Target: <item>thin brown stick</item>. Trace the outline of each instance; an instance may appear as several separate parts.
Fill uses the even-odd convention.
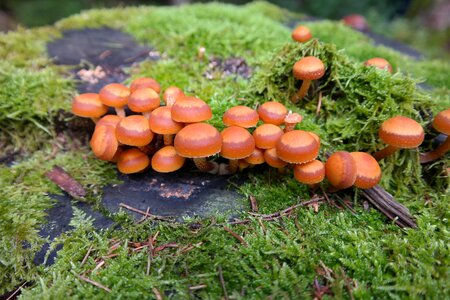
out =
[[[324,198],[320,197],[316,197],[312,199],[289,207],[281,211],[275,213],[269,214],[260,214],[249,212],[248,213],[253,216],[262,218],[265,220],[271,220],[273,219],[282,217],[291,211],[297,208],[309,205],[315,203],[322,202]]]
[[[191,286],[188,288],[191,292],[192,291],[203,289],[207,287],[207,285],[206,284],[203,284],[195,286]]]
[[[159,300],[163,300],[162,294],[160,293],[158,289],[154,287],[153,289],[152,287],[152,290],[154,294],[156,299]]]
[[[151,264],[153,259],[153,243],[155,239],[152,237],[149,238],[148,247],[148,255],[147,264],[146,275],[149,276],[151,268]]]
[[[228,294],[226,288],[225,283],[222,272],[222,268],[219,264],[218,268],[218,272],[219,278],[224,295],[224,299],[227,300],[229,300]]]
[[[93,247],[92,246],[91,244],[90,246],[80,265],[81,268],[86,262],[91,252]]]
[[[322,103],[322,92],[319,92],[318,101],[316,111],[316,116],[318,116],[320,112]]]
[[[96,266],[92,271],[93,272],[97,271],[99,269],[105,264],[105,260],[102,259]]]
[[[255,196],[254,195],[250,195],[249,198],[251,206],[252,213],[253,212],[257,212],[258,210],[258,204]]]
[[[86,277],[82,275],[75,274],[78,278],[97,287],[104,290],[109,293],[112,291],[107,287],[98,282],[97,282]]]
[[[135,223],[139,224],[145,221],[149,216],[150,207],[147,207],[147,209],[145,215],[138,221]]]
[[[223,226],[223,229],[229,233],[234,237],[242,244],[246,247],[248,246],[247,242],[239,235],[236,233],[232,231],[232,230],[225,226]]]
[[[126,204],[122,203],[120,203],[119,206],[131,211],[138,213],[149,218],[153,218],[157,220],[165,221],[169,222],[173,222],[174,221],[170,218],[157,215],[154,215],[138,209]]]
[[[14,297],[20,290],[20,289],[24,287],[27,282],[26,280],[25,282],[16,289],[6,300],[10,300],[15,298]]]

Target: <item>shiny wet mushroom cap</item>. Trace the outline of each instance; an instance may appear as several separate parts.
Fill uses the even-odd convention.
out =
[[[376,159],[371,155],[367,153],[361,152],[350,152],[351,155],[355,161],[356,165],[356,174],[357,172],[356,179],[354,185],[359,188],[364,189],[371,188],[378,184],[381,179],[382,174],[381,169]]]
[[[212,113],[211,109],[208,104],[202,100],[198,98],[194,97],[183,97],[175,102],[171,108],[172,119],[177,122],[186,123],[193,123],[202,122],[208,120],[212,117]]]
[[[259,126],[253,131],[253,136],[255,140],[256,146],[257,147],[261,149],[267,149],[274,148],[279,140],[283,134],[283,131],[279,126],[271,124],[263,124]]]
[[[312,37],[312,35],[310,30],[308,27],[301,25],[299,25],[292,31],[291,36],[293,40],[299,42],[303,43],[309,41]]]
[[[125,86],[121,84],[117,83],[112,83],[105,86],[100,90],[99,94],[101,102],[105,105],[110,107],[114,107],[116,111],[117,115],[122,116],[120,117],[125,117],[125,113],[124,108],[127,104],[130,93],[130,90]]]
[[[294,167],[294,176],[296,180],[302,183],[310,185],[316,184],[322,182],[325,177],[325,164],[318,160],[314,160],[303,164],[296,164]]]
[[[150,164],[150,160],[146,154],[140,150],[135,148],[131,148],[120,153],[117,162],[117,166],[120,172],[126,174],[137,173],[147,168]]]
[[[364,65],[374,67],[382,70],[386,70],[390,73],[392,73],[393,70],[391,65],[387,60],[383,58],[375,57],[376,58],[367,59],[369,60],[365,61]]]
[[[450,108],[437,114],[434,119],[432,125],[436,131],[438,131],[448,136],[442,144],[441,144],[434,150],[421,154],[420,159],[420,163],[427,163],[435,160],[441,157],[450,150]]]
[[[356,163],[352,156],[349,152],[343,151],[339,151],[334,153],[330,156],[325,164],[326,177],[330,184],[339,189],[345,189],[351,187],[355,182],[357,174],[357,170]]]
[[[131,110],[135,112],[142,113],[148,119],[152,111],[160,106],[160,98],[158,93],[152,89],[148,88],[143,88],[135,91],[129,95],[128,106]]]
[[[173,172],[181,168],[185,162],[185,158],[178,155],[174,147],[172,146],[165,146],[156,152],[153,156],[151,160],[151,165],[154,170],[161,173],[166,173]]]
[[[143,78],[138,78],[132,81],[132,82],[130,86],[130,90],[132,93],[138,89],[147,88],[153,89],[155,92],[159,94],[161,90],[159,84],[155,79],[146,77],[141,77]]]
[[[296,164],[305,163],[313,160],[317,157],[319,153],[320,145],[315,138],[306,131],[298,130],[294,130],[283,134],[277,143],[276,147],[279,158],[286,162]]]
[[[95,156],[101,160],[112,161],[118,149],[119,144],[116,137],[115,132],[115,127],[107,125],[97,125],[91,138],[90,143],[91,148]]]
[[[236,106],[229,109],[224,113],[223,118],[223,123],[227,126],[238,126],[246,128],[255,127],[259,120],[259,114],[254,110],[248,107],[244,106]]]
[[[108,109],[101,101],[99,95],[94,93],[85,93],[77,96],[73,99],[72,104],[72,110],[73,114],[81,117],[90,118],[96,123],[98,119],[106,113]]]
[[[179,132],[183,128],[184,124],[176,122],[172,119],[171,112],[171,108],[167,106],[163,106],[154,110],[150,115],[149,123],[150,125],[151,131],[155,133],[164,135],[164,145],[171,145],[173,142],[173,135]]]
[[[270,101],[262,104],[258,107],[257,111],[261,120],[265,123],[267,123],[277,125],[282,125],[284,121],[284,119],[288,113],[288,111],[286,107],[282,104],[278,102],[274,101]]]
[[[293,74],[296,79],[302,80],[302,84],[300,88],[296,94],[293,98],[293,103],[296,103],[306,95],[309,89],[312,80],[316,80],[321,78],[325,73],[325,67],[323,63],[320,59],[313,56],[308,56],[302,58],[294,64],[293,69]]]
[[[134,115],[123,118],[119,123],[116,128],[116,136],[119,142],[126,145],[133,146],[145,146],[149,144],[152,140],[154,135],[150,129],[149,121],[143,116],[139,115]]]

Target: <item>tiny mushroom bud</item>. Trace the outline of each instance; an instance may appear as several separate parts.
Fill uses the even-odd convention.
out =
[[[153,78],[141,77],[143,78],[138,78],[133,81],[132,82],[130,87],[131,93],[132,93],[137,90],[143,88],[150,88],[152,89],[159,94],[161,90],[160,87],[159,83],[154,79]]]
[[[447,137],[444,142],[435,149],[426,153],[421,154],[420,161],[422,163],[427,163],[435,160],[439,158],[449,151],[450,151],[450,108],[437,114],[434,119],[432,125],[437,131],[447,135]]]
[[[227,126],[238,126],[246,128],[255,127],[259,120],[259,114],[254,110],[248,107],[244,106],[236,106],[229,109],[224,113],[223,118],[223,123]]]
[[[158,172],[163,173],[173,172],[181,168],[185,162],[185,158],[178,155],[174,147],[172,146],[165,146],[156,152],[153,156],[151,160],[151,165],[153,169]]]
[[[116,131],[116,136],[119,142],[126,145],[133,146],[145,146],[149,144],[152,140],[154,135],[150,129],[149,121],[143,116],[139,115],[132,115],[122,119],[117,126]]]
[[[75,97],[72,102],[72,112],[76,115],[82,117],[90,118],[96,123],[100,117],[106,113],[108,109],[101,101],[99,95],[94,93],[86,93]]]
[[[171,108],[172,119],[177,122],[186,123],[193,123],[202,122],[208,120],[212,117],[212,112],[210,107],[202,100],[198,98],[194,97],[184,97],[179,99],[175,102]]]
[[[140,150],[135,148],[130,149],[126,150],[119,154],[117,162],[117,166],[120,172],[126,174],[136,173],[141,171],[145,169],[149,166],[150,162],[149,158],[145,153]]]
[[[367,153],[361,152],[352,152],[350,153],[354,160],[356,164],[356,179],[354,183],[355,186],[362,189],[368,189],[373,187],[378,184],[381,179],[381,169],[377,161],[374,157]]]
[[[193,158],[198,169],[204,172],[208,172],[216,175],[218,171],[218,164],[206,160],[207,157],[212,156],[220,152],[222,145],[222,139],[221,135],[216,128],[211,125],[203,123],[194,123],[186,126],[177,133],[174,140],[174,146],[178,154],[179,155],[186,158]]]
[[[283,131],[279,126],[271,124],[263,124],[259,126],[253,131],[253,136],[255,140],[256,146],[257,147],[261,149],[268,149],[273,148],[277,145],[276,144],[283,134]]]
[[[299,42],[303,43],[306,42],[312,38],[312,35],[310,30],[308,27],[301,25],[299,26],[298,26],[292,31],[291,36],[293,40]]]
[[[262,151],[261,149],[255,147],[253,151],[249,156],[244,159],[246,162],[253,166],[255,165],[262,164],[265,162],[263,149]]]
[[[219,175],[233,174],[237,171],[238,167],[238,160],[245,158],[251,155],[255,148],[255,142],[253,136],[245,129],[241,127],[237,126],[231,126],[226,128],[221,132],[222,138],[222,146],[220,154],[223,157],[229,159],[229,166],[222,167],[219,171]]]
[[[278,157],[276,148],[272,148],[264,151],[264,158],[266,163],[270,166],[276,168],[281,172],[288,163],[282,160]]]
[[[285,118],[288,112],[285,106],[282,104],[278,102],[273,101],[269,101],[264,103],[258,107],[257,111],[261,120],[265,123],[273,124],[275,125],[279,125],[283,124]]]
[[[185,97],[185,95],[183,91],[179,88],[175,86],[169,86],[165,91],[163,95],[163,101],[165,102],[166,106],[170,107],[179,99]]]
[[[386,70],[390,73],[392,73],[392,67],[389,62],[385,59],[383,58],[376,57],[374,58],[368,59],[364,64],[365,66],[374,67],[382,70]]]
[[[125,112],[124,108],[127,104],[130,93],[130,90],[125,86],[121,84],[117,83],[112,83],[105,86],[101,89],[99,93],[100,99],[104,105],[114,107],[116,111],[117,115],[122,116],[120,117],[125,117]]]
[[[173,145],[173,136],[177,133],[185,126],[181,123],[173,121],[171,114],[171,108],[167,106],[163,106],[156,109],[151,113],[149,121],[150,127],[152,132],[164,135],[164,145]]]
[[[369,27],[365,18],[364,17],[364,16],[357,14],[352,14],[344,17],[342,20],[343,21],[345,25],[349,26],[359,31],[366,31],[370,28]]]
[[[296,164],[294,167],[294,176],[296,180],[302,183],[309,185],[314,185],[318,183],[322,182],[325,176],[325,164],[318,160],[314,160],[303,164]]]
[[[296,125],[301,122],[303,118],[300,114],[296,113],[293,113],[290,111],[284,120],[285,127],[284,131],[287,132],[294,130]]]
[[[325,73],[325,67],[323,63],[320,59],[313,56],[308,56],[302,58],[294,64],[293,69],[293,74],[296,79],[303,81],[301,86],[297,93],[293,97],[291,102],[296,103],[306,95],[309,89],[312,80],[316,80],[321,78]]]
[[[128,106],[132,111],[142,113],[148,120],[151,113],[155,109],[160,106],[160,98],[158,93],[152,89],[148,88],[144,88],[134,91],[129,97]]]
[[[106,125],[97,125],[91,138],[90,143],[91,148],[95,156],[101,160],[112,161],[118,149],[118,142],[115,133],[115,127]]]
[[[355,182],[357,174],[357,170],[356,163],[352,156],[349,152],[343,151],[339,151],[334,153],[330,156],[325,164],[326,177],[330,183],[332,185],[338,189],[343,189],[351,187]]]
[[[390,155],[400,149],[416,148],[424,141],[424,131],[421,125],[414,120],[403,116],[396,116],[383,122],[379,130],[379,136],[382,141],[389,145],[386,147],[373,154],[373,157],[378,160]]]
[[[294,130],[283,134],[278,141],[276,146],[278,157],[284,161],[289,163],[298,164],[305,163],[313,160],[317,157],[319,153],[320,145],[317,141],[312,135],[305,131],[299,130]]]

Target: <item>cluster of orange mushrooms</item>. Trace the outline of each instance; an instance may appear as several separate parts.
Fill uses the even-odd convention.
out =
[[[187,159],[192,159],[200,171],[222,175],[233,174],[240,170],[256,165],[266,163],[271,167],[283,170],[289,166],[293,167],[295,177],[299,182],[312,186],[321,182],[326,177],[330,184],[340,190],[353,186],[360,188],[371,188],[381,180],[381,170],[377,161],[401,148],[417,148],[424,139],[424,131],[421,125],[409,118],[401,116],[394,117],[384,122],[379,130],[380,137],[388,146],[372,155],[362,152],[351,152],[339,151],[331,154],[325,164],[317,159],[320,148],[320,139],[315,133],[294,129],[303,119],[298,113],[289,112],[283,104],[273,101],[263,103],[256,110],[245,106],[235,106],[225,112],[222,119],[226,127],[221,133],[213,126],[204,122],[212,118],[212,112],[207,103],[197,97],[185,95],[180,88],[171,86],[162,93],[163,107],[160,100],[161,87],[153,78],[138,78],[131,83],[130,87],[117,83],[108,84],[101,89],[99,93],[86,93],[75,97],[72,103],[72,112],[78,116],[91,118],[96,124],[90,143],[93,153],[100,159],[117,163],[119,171],[126,174],[142,172],[150,166],[155,171],[164,173],[173,172],[181,168]],[[319,78],[325,74],[324,64],[319,59],[311,56],[300,59],[293,67],[294,77],[302,81],[302,86],[291,101],[295,103],[306,95],[311,81]],[[450,134],[450,108],[436,116],[432,126],[446,134]],[[448,140],[434,151],[422,155],[421,162],[427,162],[435,159],[450,149],[450,141]],[[207,159],[218,154],[229,162],[220,163]],[[156,135],[162,136],[165,146],[158,147]],[[117,115],[106,115],[109,106],[115,108]],[[131,115],[125,116],[125,106],[131,111]]]

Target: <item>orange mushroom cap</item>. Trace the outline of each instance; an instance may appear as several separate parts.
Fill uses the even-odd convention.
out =
[[[445,110],[438,113],[435,117],[433,121],[432,126],[438,131],[448,136],[450,136],[450,108]]]
[[[165,146],[157,151],[153,156],[151,160],[151,165],[153,169],[158,172],[163,173],[173,172],[181,168],[185,162],[185,158],[178,155],[174,147],[172,146]]]
[[[305,131],[299,130],[294,130],[283,134],[277,143],[276,147],[279,158],[287,162],[296,164],[303,163],[313,160],[317,157],[319,153],[320,145],[312,135]]]
[[[179,88],[175,86],[169,86],[165,91],[163,95],[163,100],[167,106],[171,106],[179,99],[185,97],[185,95],[183,91]]]
[[[123,118],[117,115],[105,115],[97,122],[96,127],[101,126],[111,126],[115,128],[116,128],[118,124]]]
[[[283,134],[283,131],[279,126],[271,124],[262,124],[255,129],[253,133],[253,136],[257,147],[261,149],[267,149],[274,148],[279,140]]]
[[[357,174],[357,170],[356,163],[352,156],[349,152],[343,151],[339,151],[334,153],[330,156],[325,164],[326,176],[331,185],[339,189],[344,189],[352,186],[355,182]]]
[[[310,30],[308,27],[301,25],[299,26],[298,26],[292,31],[291,36],[294,41],[301,42],[303,43],[306,42],[312,38],[312,35]]]
[[[382,172],[380,167],[376,159],[371,155],[367,153],[361,152],[352,152],[351,155],[355,161],[356,165],[356,179],[354,185],[359,188],[366,189],[371,188],[378,184],[381,179]]]
[[[308,56],[302,58],[294,64],[293,70],[293,74],[296,79],[303,80],[316,80],[320,78],[324,75],[325,71],[325,67],[323,63],[320,59],[313,56]]]
[[[305,184],[310,184],[310,185],[322,182],[325,176],[325,164],[318,160],[314,160],[303,164],[296,164],[294,167],[294,176],[296,179],[298,181]]]
[[[148,167],[150,163],[150,160],[146,154],[140,150],[135,148],[134,148],[123,151],[118,157],[117,166],[120,172],[126,174],[136,173],[141,171]]]
[[[135,146],[144,146],[149,144],[152,140],[154,135],[150,129],[149,121],[143,116],[139,115],[132,115],[122,119],[117,126],[116,131],[116,136],[119,142],[126,145]]]
[[[287,166],[288,163],[282,160],[278,157],[276,148],[272,148],[264,151],[264,158],[266,163],[270,166],[276,168],[282,168],[286,166]]]
[[[220,154],[223,157],[229,159],[240,159],[245,158],[251,155],[255,148],[255,142],[253,136],[245,129],[241,127],[237,126],[231,126],[226,128],[221,132],[222,138],[222,146]]]
[[[288,112],[288,111],[284,105],[278,102],[273,101],[269,101],[264,103],[258,107],[257,111],[261,120],[265,123],[273,124],[275,125],[279,125],[283,124],[284,120]]]
[[[259,120],[259,114],[254,110],[248,107],[244,106],[236,106],[229,109],[224,113],[223,118],[223,123],[227,126],[238,126],[246,128],[255,127]]]
[[[153,110],[160,106],[160,98],[157,92],[150,88],[141,88],[133,92],[129,97],[128,102],[128,106],[132,111],[137,112],[148,112]]]
[[[364,65],[369,66],[371,66],[379,69],[386,70],[391,73],[392,73],[392,69],[393,70],[391,65],[387,60],[383,58],[375,57],[376,58],[367,59],[369,60],[365,61]]]
[[[117,139],[115,135],[115,127],[106,125],[97,126],[97,125],[91,138],[90,143],[91,148],[93,152],[96,157],[102,160],[111,161],[114,157],[118,149],[118,143]]]
[[[72,112],[76,115],[81,117],[85,117],[90,118],[88,117],[96,118],[100,117],[106,113],[108,109],[101,101],[99,95],[94,93],[86,93],[75,97],[72,102]]]
[[[263,149],[262,151],[261,149],[255,147],[252,153],[247,157],[245,159],[246,162],[253,165],[263,164],[265,162]]]
[[[364,16],[357,14],[352,14],[346,16],[342,19],[345,25],[349,26],[355,29],[360,31],[364,31],[369,29],[369,27],[365,18],[364,17]]]
[[[174,121],[178,122],[187,123],[191,123],[202,122],[208,120],[212,117],[212,112],[210,107],[202,100],[198,98],[194,97],[186,97],[178,99],[171,108],[172,117]]]
[[[184,125],[181,123],[173,121],[171,114],[171,107],[164,106],[156,109],[151,113],[149,121],[151,130],[155,133],[160,134],[175,134],[182,129]]]
[[[383,122],[379,130],[379,135],[381,140],[385,143],[398,148],[416,148],[423,142],[424,138],[424,131],[422,127],[419,123],[414,120],[407,117],[401,116],[397,116],[387,120]]]
[[[130,90],[125,86],[121,84],[117,83],[112,83],[105,86],[101,89],[99,93],[100,99],[104,105],[120,108],[125,106],[127,104],[129,95],[130,95]]]
[[[179,155],[188,158],[201,158],[214,155],[220,152],[222,145],[222,139],[221,135],[217,129],[211,125],[204,123],[194,123],[186,126],[177,133],[174,140],[174,147]]]
[[[153,89],[155,92],[159,94],[161,89],[159,84],[156,80],[152,78],[142,77],[143,78],[138,78],[132,81],[131,86],[130,84],[130,89],[132,93],[138,89],[147,88]]]

